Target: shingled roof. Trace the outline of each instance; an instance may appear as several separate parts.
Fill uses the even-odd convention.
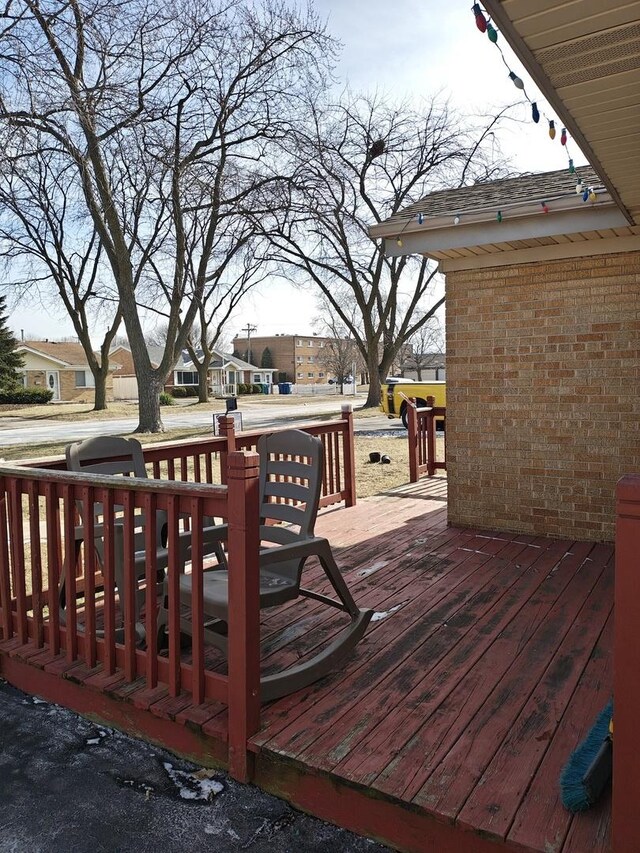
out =
[[[583,201],[575,193],[578,177],[582,180],[584,187],[592,187],[596,190],[602,189],[604,185],[591,167],[579,167],[573,175],[566,168],[553,172],[524,174],[520,176],[431,193],[388,219],[382,225],[398,223],[402,226],[422,212],[424,218],[488,213],[494,218],[498,210],[514,212],[521,207],[523,214],[533,205],[540,205],[543,201],[548,203],[560,199],[575,199],[576,203]]]
[[[18,349],[24,348],[51,358],[56,360],[67,366],[87,365],[87,357],[81,344],[77,342],[43,340],[45,341],[28,340],[23,342],[19,345]]]

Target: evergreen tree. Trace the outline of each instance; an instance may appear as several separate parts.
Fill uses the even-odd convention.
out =
[[[17,372],[23,365],[23,357],[20,353],[16,352],[18,341],[7,327],[5,297],[0,295],[0,390],[10,390],[20,385],[19,376]]]
[[[265,347],[262,354],[260,366],[263,368],[273,368],[274,366],[272,354],[269,347]]]

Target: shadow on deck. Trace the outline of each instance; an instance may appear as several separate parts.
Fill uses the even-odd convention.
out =
[[[558,782],[561,767],[612,693],[613,546],[446,527],[446,477],[435,477],[318,516],[317,532],[327,536],[358,604],[377,611],[366,636],[340,671],[309,688],[263,707],[260,732],[252,738],[255,783],[314,814],[405,850],[472,853],[500,849],[571,853],[609,850],[610,797],[582,816],[571,817],[559,803]],[[220,760],[227,733],[226,708],[211,702],[193,707],[187,694],[171,700],[163,690],[151,694],[143,684],[112,676],[109,683],[81,665],[27,653],[15,644],[1,650],[0,670],[19,686],[24,686],[26,665],[43,670],[41,686],[25,687],[204,760]],[[262,623],[263,666],[270,670],[305,658],[336,629],[334,620],[318,605],[308,601],[266,616]],[[50,679],[55,676],[74,683],[75,697],[58,697]],[[311,568],[306,585],[323,590],[322,575]],[[224,667],[210,652],[209,667]]]

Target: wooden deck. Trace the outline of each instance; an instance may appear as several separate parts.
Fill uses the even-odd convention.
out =
[[[317,531],[328,537],[358,603],[377,611],[364,640],[340,671],[309,688],[263,708],[260,733],[253,737],[255,782],[319,816],[384,841],[402,850],[471,853],[503,849],[552,853],[581,853],[610,850],[610,799],[608,795],[591,811],[573,818],[559,805],[559,770],[612,693],[613,546],[448,528],[446,524],[446,478],[440,476],[363,501],[353,508],[327,511],[319,517]],[[19,646],[15,639],[1,648],[0,671],[20,686],[26,665],[42,670],[42,695],[53,694],[51,677],[63,675],[69,687],[63,701],[190,754],[219,759],[227,730],[226,709],[212,702],[193,707],[186,695],[171,700],[164,689],[149,693],[142,683],[102,677],[98,671]],[[272,614],[262,624],[264,666],[271,669],[306,657],[336,629],[334,616],[310,601]],[[319,575],[311,571],[311,586],[323,587]],[[85,697],[100,691],[100,704]]]

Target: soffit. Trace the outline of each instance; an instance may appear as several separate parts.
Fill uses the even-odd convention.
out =
[[[499,29],[602,179],[614,200],[631,223],[640,224],[640,0],[534,0],[486,0],[483,4]]]

